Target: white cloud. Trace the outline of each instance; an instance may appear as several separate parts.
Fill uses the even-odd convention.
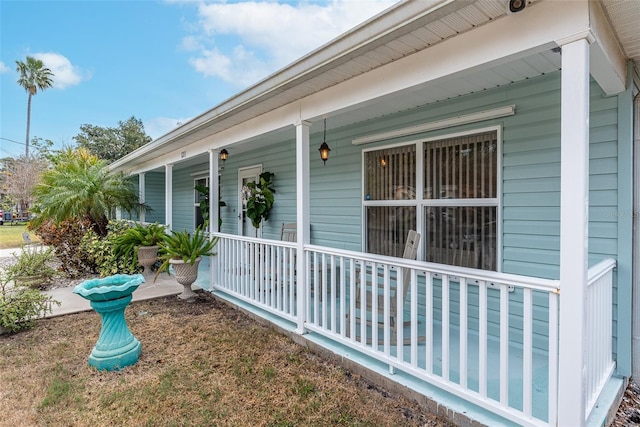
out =
[[[184,49],[196,53],[189,61],[195,69],[207,76],[215,76],[240,86],[251,84],[304,55],[392,5],[396,0],[335,0],[324,3],[315,2],[283,3],[256,0],[228,3],[223,2],[200,4],[199,9],[199,20],[196,33],[184,38],[182,45]]]
[[[154,140],[160,137],[182,124],[192,119],[190,118],[176,118],[158,117],[143,122],[145,133],[154,139]]]
[[[45,66],[50,69],[53,74],[53,88],[63,89],[70,86],[78,85],[81,81],[90,79],[91,74],[74,65],[65,56],[55,53],[49,52],[47,53],[36,53],[31,56],[42,61]]]
[[[10,71],[9,67],[7,67],[1,60],[0,63],[0,74],[9,72]]]

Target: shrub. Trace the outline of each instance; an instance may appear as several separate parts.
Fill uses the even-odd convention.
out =
[[[61,262],[61,270],[69,277],[76,277],[88,273],[96,273],[96,266],[86,252],[81,249],[80,244],[83,237],[91,227],[89,222],[72,219],[69,219],[56,224],[51,221],[45,221],[34,230],[44,244],[53,248],[55,254]]]
[[[32,288],[41,288],[49,284],[58,273],[51,265],[54,260],[53,251],[49,248],[45,249],[25,246],[19,257],[14,253],[13,255],[17,262],[6,269],[10,280]]]
[[[99,237],[95,231],[90,230],[86,233],[81,242],[81,249],[96,267],[97,271],[101,277],[104,277],[116,274],[134,274],[139,272],[140,267],[136,265],[133,252],[127,252],[117,253],[117,246],[116,241],[131,229],[132,225],[128,220],[111,220],[107,226],[107,235],[103,238]]]
[[[16,332],[20,330],[32,328],[35,324],[35,320],[51,312],[53,304],[60,305],[60,302],[55,300],[50,296],[44,294],[38,290],[20,286],[8,288],[8,278],[5,274],[0,272],[0,328],[12,332]]]

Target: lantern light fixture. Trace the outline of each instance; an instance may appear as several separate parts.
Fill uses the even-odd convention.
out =
[[[324,129],[323,142],[320,147],[319,150],[321,159],[323,160],[323,164],[326,165],[326,162],[329,157],[329,153],[331,150],[326,142],[326,117],[324,120]]]
[[[226,149],[222,149],[219,154],[219,156],[220,160],[224,163],[228,158],[229,153],[228,152]]]

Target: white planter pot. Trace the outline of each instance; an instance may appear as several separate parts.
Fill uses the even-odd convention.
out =
[[[192,265],[179,259],[174,259],[168,260],[173,267],[177,282],[183,285],[184,289],[182,293],[178,297],[182,299],[188,299],[196,296],[191,287],[191,284],[197,279],[199,262],[201,261],[201,257],[197,257],[193,265]]]
[[[142,246],[138,248],[138,264],[144,267],[144,275],[148,277],[151,273],[151,267],[156,263],[159,246]]]

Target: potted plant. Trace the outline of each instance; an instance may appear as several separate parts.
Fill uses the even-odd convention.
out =
[[[188,299],[195,296],[191,288],[191,284],[197,279],[199,262],[203,256],[210,256],[215,255],[212,251],[219,239],[217,236],[210,240],[203,228],[198,227],[192,235],[185,231],[173,231],[159,245],[162,251],[160,258],[163,262],[155,276],[154,281],[163,270],[169,272],[169,266],[173,267],[177,282],[183,285],[184,291],[178,296],[182,299]]]
[[[144,274],[148,275],[151,271],[151,267],[155,264],[158,258],[159,245],[167,236],[165,226],[158,223],[146,224],[136,223],[134,226],[126,230],[114,240],[114,253],[118,256],[124,255],[129,253],[133,254],[132,259],[132,266],[139,265],[144,268]]]
[[[272,187],[272,181],[274,174],[270,172],[263,172],[259,177],[258,182],[250,182],[243,188],[242,195],[246,202],[246,214],[251,220],[253,225],[256,229],[260,227],[261,222],[268,220],[269,214],[274,202],[274,194],[276,191]]]

